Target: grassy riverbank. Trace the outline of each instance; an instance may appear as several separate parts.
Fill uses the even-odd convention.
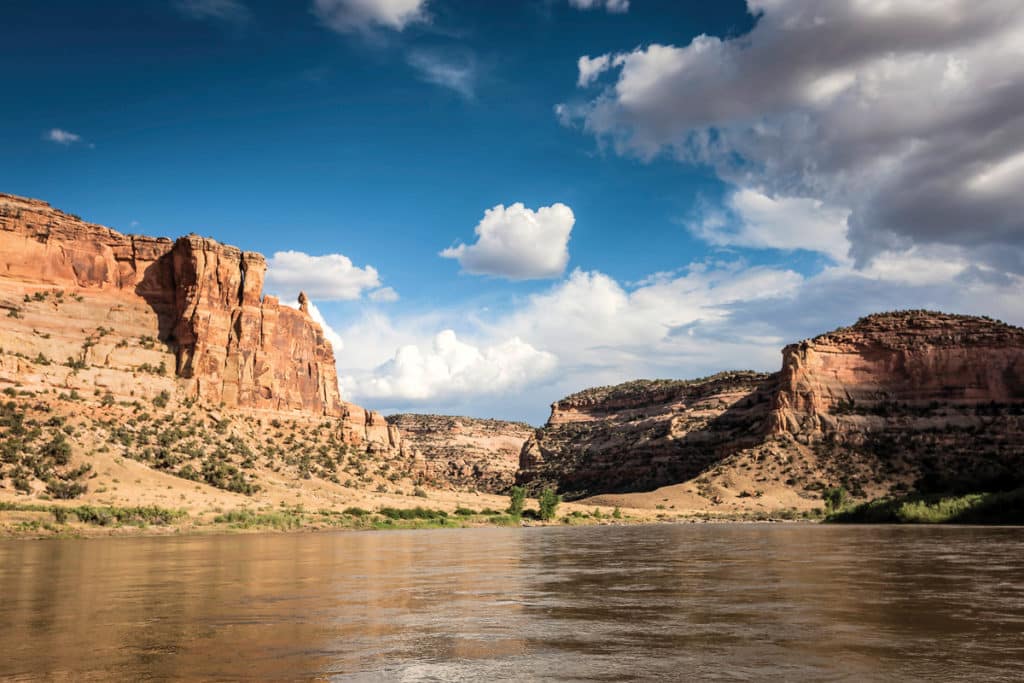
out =
[[[536,510],[528,509],[517,515],[491,508],[458,507],[453,512],[421,506],[411,508],[381,507],[371,510],[355,507],[338,510],[309,510],[300,505],[271,508],[242,507],[229,510],[215,509],[197,513],[186,510],[147,506],[130,507],[0,502],[0,537],[29,538],[269,532],[428,529],[486,527],[622,525],[661,523],[777,522],[818,521],[821,517],[792,510],[752,513],[629,514],[618,509],[596,508],[588,510],[568,510],[551,521],[541,521]]]
[[[976,493],[956,496],[948,495],[910,495],[902,497],[880,499],[868,502],[831,514],[826,518],[826,522],[875,524],[884,523],[922,524],[1024,524],[1024,488],[1004,492]]]

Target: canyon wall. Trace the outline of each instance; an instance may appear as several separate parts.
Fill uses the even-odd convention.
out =
[[[522,449],[517,481],[534,489],[554,483],[564,493],[574,497],[610,491],[639,491],[691,479],[742,444],[756,442],[762,432],[776,379],[774,375],[743,371],[723,373],[699,380],[642,380],[583,391],[553,403],[548,423],[532,435]]]
[[[420,414],[399,414],[387,416],[387,422],[401,433],[402,442],[417,450],[419,458],[418,470],[424,482],[435,487],[482,491],[493,493],[505,493],[514,484],[522,445],[533,433],[533,427],[524,423],[488,419]]]
[[[903,487],[926,491],[999,489],[1024,481],[1024,330],[987,318],[916,310],[870,315],[849,326],[784,348],[783,365],[768,424],[770,433],[813,449],[819,458],[834,463],[845,461],[866,465],[872,479],[897,480]]]
[[[341,401],[333,351],[320,326],[305,311],[282,305],[277,298],[261,293],[267,264],[262,256],[191,234],[176,240],[123,234],[54,209],[44,202],[0,193],[0,384],[109,392],[118,399],[151,398],[163,391],[216,406],[254,411],[293,412],[337,418],[351,443],[375,444],[375,448],[397,449],[399,436],[380,415]]]
[[[730,491],[738,480],[762,487],[788,487],[810,496],[826,486],[842,485],[857,495],[868,496],[906,490],[939,491],[1003,488],[1024,482],[1024,330],[991,319],[920,311],[905,311],[867,316],[853,325],[784,348],[782,369],[778,374],[730,373],[691,382],[636,382],[582,392],[555,403],[548,423],[523,447],[518,480],[536,487],[553,484],[569,495],[644,490],[695,479],[707,490]]]

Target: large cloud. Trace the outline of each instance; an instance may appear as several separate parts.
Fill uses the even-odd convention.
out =
[[[743,188],[757,188],[767,196],[799,197],[850,212],[849,234],[853,255],[861,265],[881,253],[918,244],[954,245],[968,249],[974,259],[1014,272],[1024,272],[1024,193],[1018,191],[1024,181],[1024,5],[1016,0],[929,0],[829,2],[814,0],[747,0],[758,21],[750,34],[724,40],[702,34],[685,47],[655,44],[625,53],[597,56],[580,62],[580,86],[592,85],[603,72],[615,74],[613,82],[585,105],[561,105],[562,120],[574,120],[621,151],[648,157],[666,149],[683,159],[711,163],[723,178]]]
[[[436,335],[429,347],[410,344],[400,347],[392,359],[363,377],[345,377],[343,387],[361,397],[399,401],[445,400],[454,394],[462,397],[511,391],[548,376],[554,370],[557,360],[551,353],[541,351],[515,337],[485,348],[460,341],[453,330],[444,330]]]
[[[378,288],[381,284],[377,270],[369,265],[361,268],[354,265],[349,258],[341,254],[330,254],[314,256],[298,251],[283,251],[275,253],[269,260],[266,278],[267,290],[289,297],[297,295],[298,291],[304,291],[310,298],[325,301],[359,299],[365,291]],[[392,290],[381,294],[384,300],[397,298]]]
[[[639,283],[625,284],[601,272],[576,270],[566,278],[499,314],[480,310],[434,311],[411,318],[388,318],[375,310],[341,333],[350,343],[339,361],[345,392],[371,406],[396,410],[449,410],[476,415],[543,421],[548,403],[581,388],[643,377],[695,377],[726,369],[778,370],[782,345],[852,322],[867,313],[904,308],[926,308],[990,316],[1024,324],[1020,299],[1024,278],[972,264],[958,247],[933,246],[881,253],[868,268],[856,269],[849,260],[829,265],[815,275],[804,275],[785,268],[750,264],[741,259],[693,263],[677,272],[654,274]],[[431,330],[459,328],[433,341]]]
[[[575,218],[571,209],[560,202],[534,211],[525,207],[521,202],[506,207],[500,204],[485,211],[485,215],[475,229],[478,240],[474,245],[460,245],[446,249],[439,254],[443,257],[457,259],[464,271],[475,274],[486,274],[519,280],[557,277],[564,271],[569,259],[568,243]]]
[[[400,31],[412,23],[426,21],[427,16],[425,11],[427,0],[314,0],[313,5],[314,13],[327,26],[336,31],[344,33],[372,31],[378,27]]]

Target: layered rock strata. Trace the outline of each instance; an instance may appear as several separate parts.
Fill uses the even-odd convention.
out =
[[[401,433],[402,442],[415,449],[420,457],[421,464],[419,470],[424,482],[436,487],[477,490],[493,493],[505,493],[514,483],[523,444],[533,434],[534,428],[525,423],[488,419],[421,414],[400,414],[388,416],[387,421]]]
[[[521,450],[518,482],[537,488],[555,482],[562,492],[576,497],[600,492],[645,490],[695,477],[739,444],[757,442],[770,409],[776,377],[768,374],[744,371],[723,373],[699,380],[642,380],[583,391],[553,403],[548,423],[532,435]]]
[[[866,465],[874,479],[902,479],[920,491],[983,490],[1024,483],[1024,330],[987,318],[915,310],[867,316],[853,325],[784,348],[783,366],[768,425],[770,433],[810,447],[822,460]]]
[[[308,315],[308,307],[292,308],[261,292],[267,264],[262,256],[192,234],[175,240],[123,234],[54,209],[44,202],[0,193],[0,367],[0,384],[107,392],[120,399],[151,398],[163,391],[230,409],[278,412],[299,412],[338,419],[350,442],[372,444],[384,449],[399,448],[397,431],[389,430],[383,416],[341,401],[333,351],[320,326]]]
[[[568,494],[642,490],[679,482],[741,479],[813,491],[829,485],[842,485],[859,495],[876,495],[894,490],[946,491],[1003,488],[1024,482],[1024,330],[991,319],[920,311],[871,315],[850,326],[784,348],[782,371],[774,375],[729,373],[691,382],[637,382],[582,392],[555,403],[548,423],[523,447],[518,480],[536,486],[553,483]]]

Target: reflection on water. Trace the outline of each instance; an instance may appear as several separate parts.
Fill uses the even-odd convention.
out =
[[[443,530],[439,531],[0,542],[0,676],[17,678],[98,679],[176,678],[454,680],[536,679],[601,680],[670,678],[765,679],[1024,679],[1024,534],[1018,529],[717,525]]]

